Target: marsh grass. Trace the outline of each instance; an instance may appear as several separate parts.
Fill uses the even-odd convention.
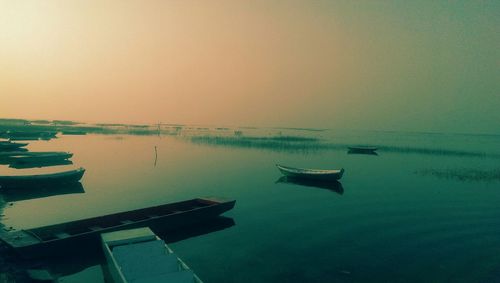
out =
[[[460,181],[468,181],[475,182],[482,181],[487,182],[500,181],[500,169],[484,170],[477,169],[457,168],[449,169],[424,169],[415,172],[418,174],[424,176],[433,176],[438,178],[447,179],[452,179]]]
[[[275,151],[302,152],[314,152],[327,150],[348,151],[348,147],[353,144],[325,142],[321,139],[313,137],[291,136],[244,136],[240,134],[232,136],[206,135],[198,135],[183,137],[194,144],[203,144],[213,146],[225,146],[230,147],[253,148]],[[481,152],[434,148],[429,148],[405,146],[371,145],[379,148],[379,154],[388,153],[395,153],[414,154],[444,156],[491,158],[500,158],[499,154]]]

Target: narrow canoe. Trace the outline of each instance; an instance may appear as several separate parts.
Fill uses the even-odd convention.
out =
[[[83,168],[61,172],[54,173],[50,174],[26,175],[0,176],[0,189],[11,188],[25,188],[42,187],[47,185],[64,184],[72,183],[77,182],[81,179],[85,171],[86,170]]]
[[[9,156],[8,160],[12,163],[33,163],[52,162],[57,161],[66,160],[72,157],[73,155],[74,154],[67,152],[63,152],[65,153],[50,153],[34,155],[24,155],[22,154]]]
[[[201,279],[174,253],[170,247],[147,227],[130,229],[106,233],[101,234],[101,242],[106,261],[105,267],[114,283],[143,282],[179,282],[202,283]]]
[[[67,152],[52,151],[34,152],[27,151],[26,149],[20,148],[14,151],[4,152],[0,152],[0,159],[4,159],[9,158],[12,156],[33,156],[51,154],[66,154]]]
[[[7,141],[0,141],[0,150],[16,150],[16,149],[24,147],[28,145],[28,143],[18,143]]]
[[[154,231],[171,231],[197,223],[203,222],[215,217],[233,208],[236,200],[227,200],[198,198],[189,200],[140,209],[73,221],[59,224],[24,230],[16,230],[0,231],[0,239],[21,255],[29,258],[71,254],[76,250],[90,250],[94,247],[99,246],[99,234],[107,232],[142,227],[149,227]]]
[[[344,170],[343,168],[339,170],[331,170],[315,169],[295,168],[276,164],[277,168],[286,176],[297,178],[320,180],[339,180],[343,176]]]

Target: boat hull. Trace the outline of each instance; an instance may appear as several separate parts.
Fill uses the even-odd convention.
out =
[[[86,169],[80,168],[80,169],[63,172],[52,174],[35,175],[19,176],[0,176],[0,189],[24,188],[43,187],[49,185],[64,184],[68,184],[78,182],[82,177]]]
[[[174,203],[171,214],[160,216],[151,215],[157,212],[157,208],[161,206],[108,215],[65,223],[37,228],[28,230],[17,230],[0,232],[0,239],[13,249],[23,257],[28,258],[59,256],[74,251],[87,251],[92,250],[99,246],[99,238],[101,233],[110,232],[119,230],[146,227],[150,227],[154,232],[159,234],[174,230],[213,218],[233,208],[236,201],[215,202],[205,199],[195,199],[204,202],[213,202],[209,205],[182,212],[174,212],[176,208]],[[65,238],[58,238],[54,236],[63,233],[69,236]],[[111,223],[116,223],[118,224],[109,226]]]
[[[343,175],[344,171],[343,169],[339,170],[323,170],[305,169],[286,167],[281,165],[277,165],[277,167],[283,175],[296,179],[320,180],[323,181],[335,180],[339,180]]]
[[[14,156],[10,157],[10,162],[13,163],[23,164],[30,163],[57,162],[62,160],[66,160],[72,157],[74,155],[71,153],[64,153],[62,154],[50,154],[42,155],[44,154],[29,156]]]
[[[348,152],[351,153],[357,153],[372,154],[376,154],[376,152],[375,151],[379,148],[375,147],[348,147]]]

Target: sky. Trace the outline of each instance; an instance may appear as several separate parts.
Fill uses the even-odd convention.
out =
[[[0,118],[63,119],[90,122],[143,123],[170,123],[239,126],[270,126],[476,133],[500,134],[500,1],[423,0],[419,1],[334,1],[276,1],[261,0],[165,1],[71,0],[21,1],[0,0]]]

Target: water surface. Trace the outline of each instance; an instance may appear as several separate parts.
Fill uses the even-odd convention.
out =
[[[500,196],[498,136],[444,135],[417,133],[342,131],[302,131],[298,129],[280,129],[254,130],[252,141],[257,137],[299,136],[306,140],[271,139],[250,143],[233,140],[248,136],[250,130],[244,128],[242,137],[220,132],[171,136],[102,135],[64,136],[54,140],[30,142],[29,150],[68,151],[74,152],[73,165],[19,170],[1,165],[0,174],[27,174],[31,172],[49,172],[82,166],[87,169],[80,188],[73,188],[60,195],[32,195],[24,199],[6,196],[1,221],[6,227],[29,228],[204,196],[218,196],[237,200],[235,208],[226,214],[235,224],[171,243],[172,248],[205,282],[494,282],[500,278]],[[344,177],[340,180],[342,191],[280,181],[281,175],[275,167],[276,163],[300,167],[325,168],[345,168]],[[345,144],[371,144],[379,146],[378,155],[348,154]],[[78,257],[70,257],[63,263],[51,263],[54,269],[63,269],[67,262],[80,263]],[[459,178],[471,170],[480,172],[477,178]],[[212,138],[214,134],[231,139]]]

